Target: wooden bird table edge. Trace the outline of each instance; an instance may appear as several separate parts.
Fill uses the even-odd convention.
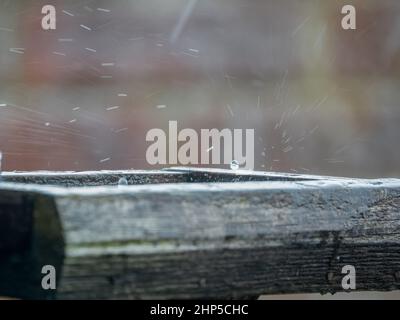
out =
[[[281,293],[331,292],[342,291],[342,266],[353,265],[357,272],[357,290],[394,290],[400,288],[400,179],[358,179],[275,173],[260,173],[213,169],[173,168],[159,171],[130,171],[3,173],[0,185],[0,295],[32,299],[118,299],[235,298]],[[43,276],[41,272],[43,265],[53,265],[57,271],[57,290],[44,290],[40,284]],[[115,187],[122,176],[134,185]]]

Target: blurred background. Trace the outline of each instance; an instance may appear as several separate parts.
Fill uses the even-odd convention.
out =
[[[150,169],[144,155],[149,144],[145,140],[147,131],[153,128],[168,129],[168,120],[177,120],[179,129],[244,128],[255,129],[255,169],[359,177],[400,177],[400,2],[396,0],[323,1],[319,0],[120,0],[80,0],[56,1],[0,0],[0,150],[3,155],[2,170],[65,170]],[[357,30],[342,30],[341,25],[341,7],[346,4],[355,5],[357,12]],[[53,4],[57,11],[57,30],[45,31],[41,29],[42,5]],[[368,295],[375,298],[399,298],[399,293]],[[334,297],[365,297],[362,292],[356,296],[343,293]],[[303,299],[321,297],[317,295],[302,295]]]
[[[3,170],[64,170],[149,169],[144,155],[149,144],[145,140],[147,131],[153,128],[168,129],[168,120],[177,120],[179,129],[244,128],[255,129],[255,169],[344,176],[373,177],[400,177],[400,18],[400,2],[396,0],[323,1],[319,0],[129,0],[47,1],[0,0],[0,150],[3,154]],[[44,4],[53,4],[57,11],[57,30],[44,32],[41,27],[41,9]],[[342,30],[341,25],[341,7],[350,3],[357,8],[357,30]]]

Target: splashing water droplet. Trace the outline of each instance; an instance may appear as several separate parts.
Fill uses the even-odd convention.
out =
[[[233,160],[230,165],[231,170],[238,170],[239,168],[239,162],[235,160]]]
[[[118,182],[118,186],[123,186],[128,185],[128,180],[126,178],[122,177],[123,178],[120,178]]]

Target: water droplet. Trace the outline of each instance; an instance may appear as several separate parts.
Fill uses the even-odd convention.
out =
[[[123,178],[120,178],[118,182],[118,186],[123,186],[128,185],[128,181],[125,177],[121,177]]]
[[[230,165],[231,170],[238,170],[239,168],[239,162],[235,160],[233,160]]]

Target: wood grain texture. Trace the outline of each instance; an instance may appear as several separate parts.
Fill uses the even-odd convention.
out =
[[[13,253],[0,262],[1,269],[12,271],[5,262],[24,252],[36,257],[29,262],[34,270],[45,264],[56,264],[59,277],[57,291],[45,296],[43,290],[35,288],[38,279],[30,274],[10,293],[10,285],[6,286],[0,273],[0,295],[28,298],[96,299],[199,298],[236,298],[276,293],[329,292],[341,291],[341,267],[349,263],[357,268],[357,290],[391,290],[400,289],[400,179],[368,180],[266,173],[256,174],[217,170],[171,169],[156,174],[174,176],[173,183],[124,186],[106,186],[108,179],[98,179],[100,186],[87,188],[28,185],[4,182],[0,186],[0,200],[8,193],[30,196],[34,206],[32,236],[23,241],[29,245],[24,249],[13,249]],[[22,291],[27,280],[35,290]],[[0,217],[7,214],[0,210]]]

